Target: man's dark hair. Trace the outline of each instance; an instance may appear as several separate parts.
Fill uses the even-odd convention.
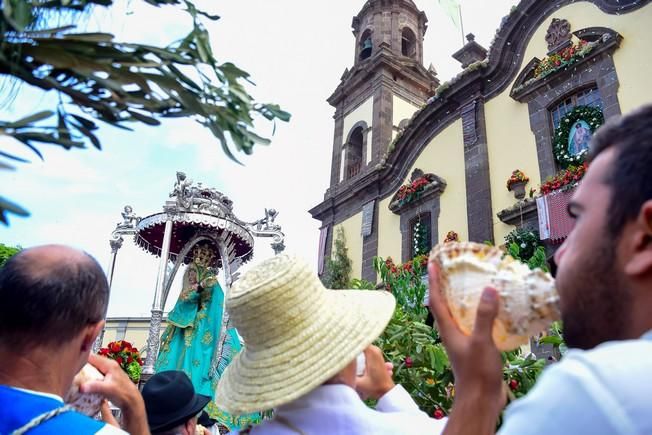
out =
[[[76,259],[63,259],[43,265],[30,250],[25,250],[12,257],[0,270],[0,330],[0,346],[23,349],[28,346],[49,345],[64,342],[78,334],[85,326],[103,320],[107,309],[109,292],[107,280],[101,268],[95,259],[87,254]]]
[[[652,104],[647,104],[626,115],[609,119],[596,133],[592,139],[592,146],[589,157],[589,161],[595,158],[603,151],[610,148],[616,148],[616,155],[605,181],[611,188],[611,200],[608,206],[608,229],[611,236],[615,238],[619,237],[625,224],[637,217],[644,202],[652,199]]]

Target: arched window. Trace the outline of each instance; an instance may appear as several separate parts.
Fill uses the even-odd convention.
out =
[[[372,53],[372,33],[370,29],[367,29],[362,35],[360,39],[359,59],[362,60],[366,59],[370,57]]]
[[[603,109],[603,102],[599,90],[594,86],[579,91],[565,98],[559,103],[551,108],[550,111],[553,130],[557,128],[562,118],[574,108],[577,106],[585,105]]]
[[[410,249],[411,259],[419,255],[423,255],[428,254],[432,246],[432,231],[431,216],[430,212],[425,212],[419,214],[410,221]]]
[[[413,31],[410,28],[406,27],[402,30],[402,55],[408,57],[414,58],[416,55],[416,37]]]
[[[359,125],[352,130],[347,141],[346,148],[345,180],[357,175],[360,171],[362,166],[363,160],[365,142],[365,128],[363,125]]]

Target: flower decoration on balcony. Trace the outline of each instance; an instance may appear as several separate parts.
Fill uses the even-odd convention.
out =
[[[130,342],[123,340],[110,342],[105,348],[101,348],[98,353],[100,355],[116,361],[134,383],[136,383],[140,380],[143,362],[140,353],[137,348],[133,346]]]
[[[444,239],[443,243],[454,242],[459,242],[460,240],[458,233],[457,233],[454,231],[449,231],[446,235],[445,239]]]
[[[601,126],[604,122],[604,116],[602,111],[599,107],[587,106],[577,106],[563,117],[560,121],[559,126],[555,129],[553,141],[553,153],[558,163],[565,169],[571,165],[577,166],[585,161],[588,151],[590,138],[597,128]]]
[[[579,39],[575,43],[560,49],[552,53],[540,60],[535,58],[528,64],[528,68],[524,71],[525,75],[517,80],[511,94],[519,99],[523,92],[541,83],[549,76],[557,73],[563,70],[571,70],[577,64],[593,56],[603,47],[615,47],[621,36],[607,28],[601,36],[595,35],[588,35],[587,38],[591,40]],[[575,71],[570,71],[571,75]]]
[[[529,179],[521,170],[517,169],[513,171],[511,175],[507,181],[506,186],[508,191],[511,191],[513,186],[516,184],[522,183],[524,186],[528,181],[529,183]]]
[[[574,187],[584,176],[588,167],[588,163],[582,163],[581,165],[575,166],[572,165],[567,168],[560,171],[554,176],[549,178],[540,186],[539,191],[541,195],[546,195],[556,190]]]
[[[584,40],[580,40],[575,44],[564,48],[559,51],[548,56],[542,59],[534,71],[534,79],[540,79],[562,68],[575,63],[586,56],[599,43],[598,41],[590,42]]]
[[[428,185],[435,180],[433,174],[425,174],[417,178],[409,184],[404,185],[400,187],[395,198],[399,201],[399,205],[403,205],[410,202],[415,200],[420,197],[420,196]]]

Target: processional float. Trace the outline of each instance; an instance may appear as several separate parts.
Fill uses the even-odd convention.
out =
[[[223,270],[225,287],[224,292],[225,301],[234,279],[234,274],[240,266],[252,258],[255,237],[271,238],[271,247],[277,255],[284,250],[284,236],[280,226],[273,222],[279,213],[273,209],[265,209],[265,217],[252,222],[246,222],[236,217],[233,212],[233,202],[225,195],[213,188],[205,187],[200,183],[195,184],[182,172],[177,172],[177,180],[161,212],[141,218],[134,213],[132,207],[127,205],[122,213],[123,222],[118,223],[110,238],[111,256],[107,276],[111,287],[118,250],[122,247],[125,236],[132,236],[135,244],[146,251],[160,258],[151,314],[147,343],[147,352],[143,369],[143,382],[154,374],[154,367],[159,349],[161,322],[166,301],[173,281],[182,264],[187,264],[191,261],[190,254],[194,246],[201,242],[209,242],[218,261],[215,266]],[[222,326],[216,353],[221,357],[230,315],[225,310],[222,317]],[[95,347],[99,348],[103,337],[99,337]]]

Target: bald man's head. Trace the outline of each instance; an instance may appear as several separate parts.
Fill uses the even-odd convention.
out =
[[[84,252],[60,245],[49,245],[24,250],[12,257],[0,270],[0,345],[21,348],[28,346],[48,345],[65,341],[77,335],[84,327],[104,319],[108,302],[108,283],[101,268],[94,258]]]

